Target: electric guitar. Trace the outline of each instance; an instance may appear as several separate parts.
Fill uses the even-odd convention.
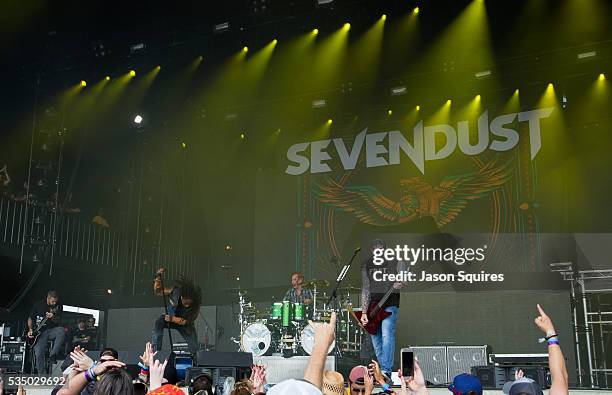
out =
[[[52,317],[45,316],[36,326],[33,330],[31,337],[26,334],[25,338],[26,342],[29,347],[34,347],[39,337],[42,332],[43,327],[45,326],[47,322],[50,318],[54,317],[58,310],[57,306],[51,309]]]
[[[368,323],[364,326],[361,322],[362,311],[351,311],[351,313],[357,321],[361,327],[365,329],[369,333],[373,335],[377,333],[379,327],[382,321],[393,313],[386,312],[382,307],[387,300],[392,294],[395,289],[392,286],[383,296],[378,302],[372,302],[369,307],[367,311]]]

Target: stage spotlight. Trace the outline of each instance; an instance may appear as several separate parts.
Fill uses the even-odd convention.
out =
[[[241,133],[240,138],[244,140],[246,137],[245,133]]]
[[[489,76],[493,73],[489,70],[483,70],[485,71],[480,71],[475,73],[475,77],[481,79],[479,78],[484,78]]]
[[[550,82],[549,84],[548,82],[547,88],[550,89],[554,88],[554,86],[552,82]]]
[[[184,150],[187,146],[188,145],[184,142],[183,143],[182,141],[181,146]]]
[[[276,45],[278,42],[278,40],[277,39],[273,39],[272,42],[272,43]]]
[[[80,83],[81,86],[84,87],[87,85],[86,82],[87,81],[81,80]]]
[[[333,121],[331,118],[327,120],[327,124],[330,125],[334,122]]]
[[[407,87],[405,86],[399,86],[397,87],[391,88],[391,94],[392,96],[396,96],[405,95],[407,92]]]
[[[134,123],[139,124],[141,124],[143,120],[143,117],[140,115],[136,115],[134,119]]]
[[[315,108],[322,108],[326,106],[326,101],[327,100],[323,99],[312,100],[312,107]]]
[[[225,251],[230,251],[232,250],[232,246],[228,244],[229,245],[227,245],[224,247]]]
[[[416,111],[420,111],[420,105],[417,105],[416,107]]]
[[[110,76],[106,76],[105,79],[107,81],[108,81],[112,78]]]
[[[383,14],[381,17],[382,20],[385,21],[387,17],[386,14]]]
[[[242,50],[242,51],[246,53],[247,51],[248,53],[248,49],[249,50],[247,46],[244,46]]]
[[[112,293],[112,289],[107,289],[107,294],[111,295]]]
[[[344,24],[343,29],[346,31],[350,30],[351,27],[350,22],[349,24],[348,22]]]
[[[594,57],[598,54],[597,53],[596,51],[588,51],[590,52],[586,52],[577,54],[577,59],[580,60],[581,60]]]
[[[156,71],[157,69],[159,71],[161,68],[160,64],[159,66],[158,64],[156,67]]]
[[[477,96],[476,94],[475,100],[480,101],[481,100],[481,96],[479,93]]]
[[[412,12],[416,15],[417,13],[418,15],[420,11],[419,7],[415,7]]]
[[[605,79],[605,75],[606,74],[603,73],[599,74],[598,79],[600,81],[604,81]]]
[[[318,28],[316,28],[312,30],[312,34],[314,35],[318,35],[319,32]]]
[[[517,88],[514,93],[516,95],[520,94],[519,93],[519,89]]]
[[[446,102],[447,105],[451,105],[452,101],[451,99],[448,99]]]
[[[132,77],[136,76],[136,72],[134,70],[130,70],[129,73],[130,76]]]
[[[391,109],[390,108],[387,112],[387,113],[390,117],[393,113]]]

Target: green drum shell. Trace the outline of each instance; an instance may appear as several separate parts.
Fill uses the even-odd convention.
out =
[[[285,327],[289,327],[291,318],[291,305],[290,301],[283,301],[282,308],[282,326]]]
[[[304,304],[300,303],[294,303],[293,305],[294,315],[294,319],[297,321],[303,321],[305,318],[305,308]]]
[[[280,320],[282,316],[282,313],[283,303],[277,302],[272,305],[270,318],[274,320]]]

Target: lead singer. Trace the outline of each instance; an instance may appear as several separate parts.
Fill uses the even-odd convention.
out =
[[[194,323],[199,313],[201,301],[201,289],[190,281],[181,276],[176,282],[173,288],[162,287],[162,282],[161,277],[164,272],[164,268],[160,268],[157,273],[154,280],[154,293],[158,296],[167,295],[169,300],[168,314],[161,315],[155,322],[152,337],[152,343],[155,351],[161,350],[164,330],[168,325],[170,329],[176,329],[183,337],[187,343],[190,353],[196,353],[198,349],[198,341],[197,334]]]

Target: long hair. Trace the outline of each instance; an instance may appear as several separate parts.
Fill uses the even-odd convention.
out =
[[[98,381],[95,387],[94,395],[134,395],[134,387],[130,375],[123,369],[111,369],[103,375],[99,382]]]
[[[201,288],[193,283],[192,281],[187,279],[181,275],[176,282],[176,286],[180,289],[181,297],[193,299],[193,306],[195,310],[199,310],[201,303]]]

